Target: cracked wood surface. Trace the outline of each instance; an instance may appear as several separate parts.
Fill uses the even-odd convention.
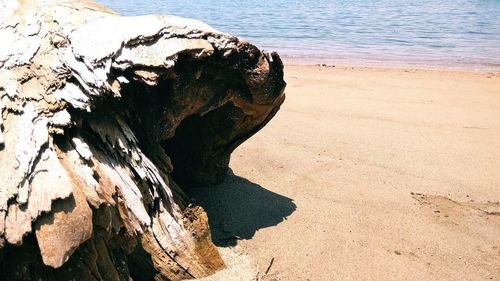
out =
[[[164,15],[124,17],[89,1],[0,1],[0,179],[0,277],[7,280],[65,280],[77,277],[81,280],[177,280],[208,275],[225,266],[211,240],[207,217],[200,207],[190,207],[181,186],[216,183],[225,175],[231,152],[272,118],[284,100],[283,66],[277,54],[262,52],[252,45],[228,34],[221,33],[199,21]]]

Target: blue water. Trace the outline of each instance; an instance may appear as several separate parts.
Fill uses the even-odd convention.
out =
[[[239,36],[266,50],[277,50],[285,60],[313,63],[351,64],[428,67],[491,70],[500,70],[500,0],[324,0],[268,0],[264,1],[246,0],[122,0],[97,0],[124,15],[138,15],[156,13],[166,13],[203,20],[219,30]]]

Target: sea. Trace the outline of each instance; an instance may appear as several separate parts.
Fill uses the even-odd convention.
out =
[[[356,65],[428,68],[500,71],[500,0],[286,0],[103,0],[97,0],[123,15],[169,14],[202,20],[221,31],[235,35],[252,43],[262,49],[277,51],[285,61],[312,64]]]

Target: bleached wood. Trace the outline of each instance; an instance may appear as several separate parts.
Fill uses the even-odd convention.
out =
[[[56,0],[24,1],[0,0],[0,189],[0,279],[7,279],[26,270],[31,279],[65,280],[65,276],[76,276],[83,280],[127,280],[131,277],[138,279],[177,280],[208,275],[225,266],[211,240],[207,217],[200,207],[187,207],[186,197],[174,180],[187,183],[215,183],[224,175],[232,150],[268,122],[284,100],[283,66],[275,53],[264,54],[252,45],[228,34],[221,33],[199,21],[163,15],[124,17],[89,1]],[[199,134],[184,140],[185,131]],[[15,253],[13,259],[4,258],[8,253]]]

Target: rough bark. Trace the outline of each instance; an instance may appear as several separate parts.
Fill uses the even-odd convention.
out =
[[[206,276],[223,267],[223,262],[211,241],[207,217],[202,208],[191,205],[182,190],[182,186],[218,183],[226,173],[231,152],[272,118],[284,99],[283,66],[277,54],[261,52],[254,46],[235,37],[221,33],[198,21],[169,16],[122,17],[105,8],[87,1],[24,1],[0,0],[0,280],[174,280]]]

